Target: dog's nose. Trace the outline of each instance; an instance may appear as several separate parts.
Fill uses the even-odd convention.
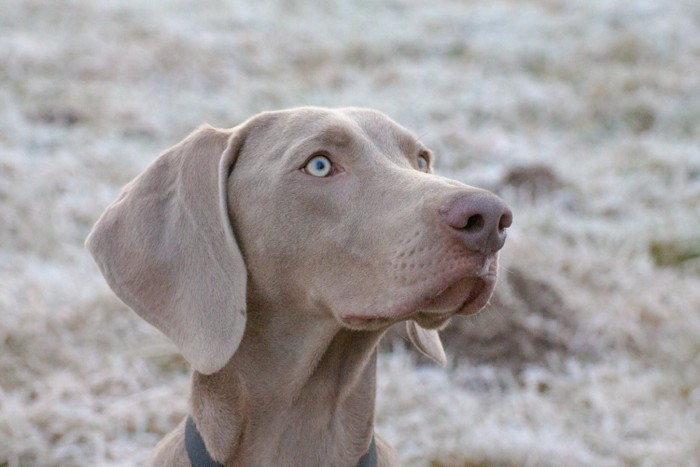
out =
[[[506,229],[511,226],[513,218],[512,212],[501,198],[489,192],[481,191],[464,193],[453,198],[440,208],[439,212],[443,220],[464,243],[469,250],[487,255],[494,253],[503,247],[506,237]]]

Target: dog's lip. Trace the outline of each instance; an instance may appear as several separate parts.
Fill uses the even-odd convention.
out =
[[[480,310],[486,304],[495,285],[496,279],[496,274],[490,274],[471,277],[465,279],[457,280],[434,298],[425,306],[428,310],[421,312],[426,314],[438,316],[455,314],[470,314]],[[468,295],[459,304],[456,308],[452,306],[451,311],[445,312],[429,312],[430,307],[438,303],[442,300],[450,300],[449,295],[457,294],[468,286],[470,287]]]
[[[424,322],[429,326],[434,323],[441,324],[454,315],[469,315],[477,313],[487,304],[495,287],[497,274],[491,271],[491,262],[488,258],[479,270],[468,275],[460,274],[456,279],[449,281],[447,286],[441,287],[438,292],[426,294],[422,298],[410,303],[401,305],[386,314],[360,313],[349,313],[341,314],[341,320],[349,327],[364,326],[370,323],[377,326],[407,319],[416,318]],[[465,286],[470,288],[467,297],[456,303],[450,303],[459,298],[458,294],[463,291]]]
[[[496,282],[496,273],[483,276],[475,283],[468,297],[457,310],[455,313],[461,315],[470,315],[478,312],[486,306],[495,288]]]
[[[478,312],[487,304],[496,285],[497,274],[493,257],[486,257],[478,270],[466,275],[462,274],[450,281],[438,292],[426,298],[413,309],[419,314],[437,320],[441,317],[449,317],[455,314],[468,315]],[[468,287],[468,293],[466,297],[462,294]],[[454,302],[463,297],[462,301]],[[405,314],[411,316],[411,312]]]

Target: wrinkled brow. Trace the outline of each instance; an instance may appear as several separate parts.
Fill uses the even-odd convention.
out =
[[[334,125],[321,129],[317,137],[318,141],[336,147],[345,147],[350,146],[353,140],[357,138],[348,128],[340,125]]]
[[[335,125],[321,128],[316,131],[311,135],[303,140],[299,146],[307,148],[312,147],[316,149],[328,148],[333,150],[346,149],[355,144],[362,138],[362,136],[341,125]]]
[[[385,151],[389,150],[392,153],[397,150],[402,155],[411,158],[416,156],[424,147],[416,136],[409,131],[399,126],[380,121],[373,125],[369,125],[363,126],[364,133],[376,144],[382,145],[381,149]]]
[[[397,135],[397,144],[400,150],[406,155],[410,157],[414,157],[421,151],[426,149],[414,135],[406,132],[402,132]]]
[[[333,125],[319,128],[285,149],[286,159],[295,158],[297,153],[310,153],[327,149],[332,152],[345,150],[356,144],[362,136],[340,125]]]

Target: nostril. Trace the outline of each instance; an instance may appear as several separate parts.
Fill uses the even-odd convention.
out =
[[[466,224],[463,229],[468,232],[476,232],[483,229],[485,222],[484,218],[481,214],[477,214],[469,217]]]
[[[513,217],[512,213],[509,208],[506,211],[501,217],[499,221],[498,227],[499,231],[502,231],[508,228],[512,225]]]

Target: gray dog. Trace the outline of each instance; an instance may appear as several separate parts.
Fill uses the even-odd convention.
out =
[[[425,354],[444,365],[445,355],[437,332],[454,314],[476,314],[488,301],[496,284],[498,250],[502,247],[513,216],[501,199],[488,192],[431,174],[433,154],[406,130],[378,111],[352,108],[342,109],[303,108],[260,114],[232,129],[200,128],[161,156],[122,191],[96,224],[86,243],[111,287],[124,302],[171,339],[194,368],[190,416],[157,445],[151,465],[321,466],[398,465],[396,453],[374,430],[377,343],[390,325],[406,320],[411,341]]]

